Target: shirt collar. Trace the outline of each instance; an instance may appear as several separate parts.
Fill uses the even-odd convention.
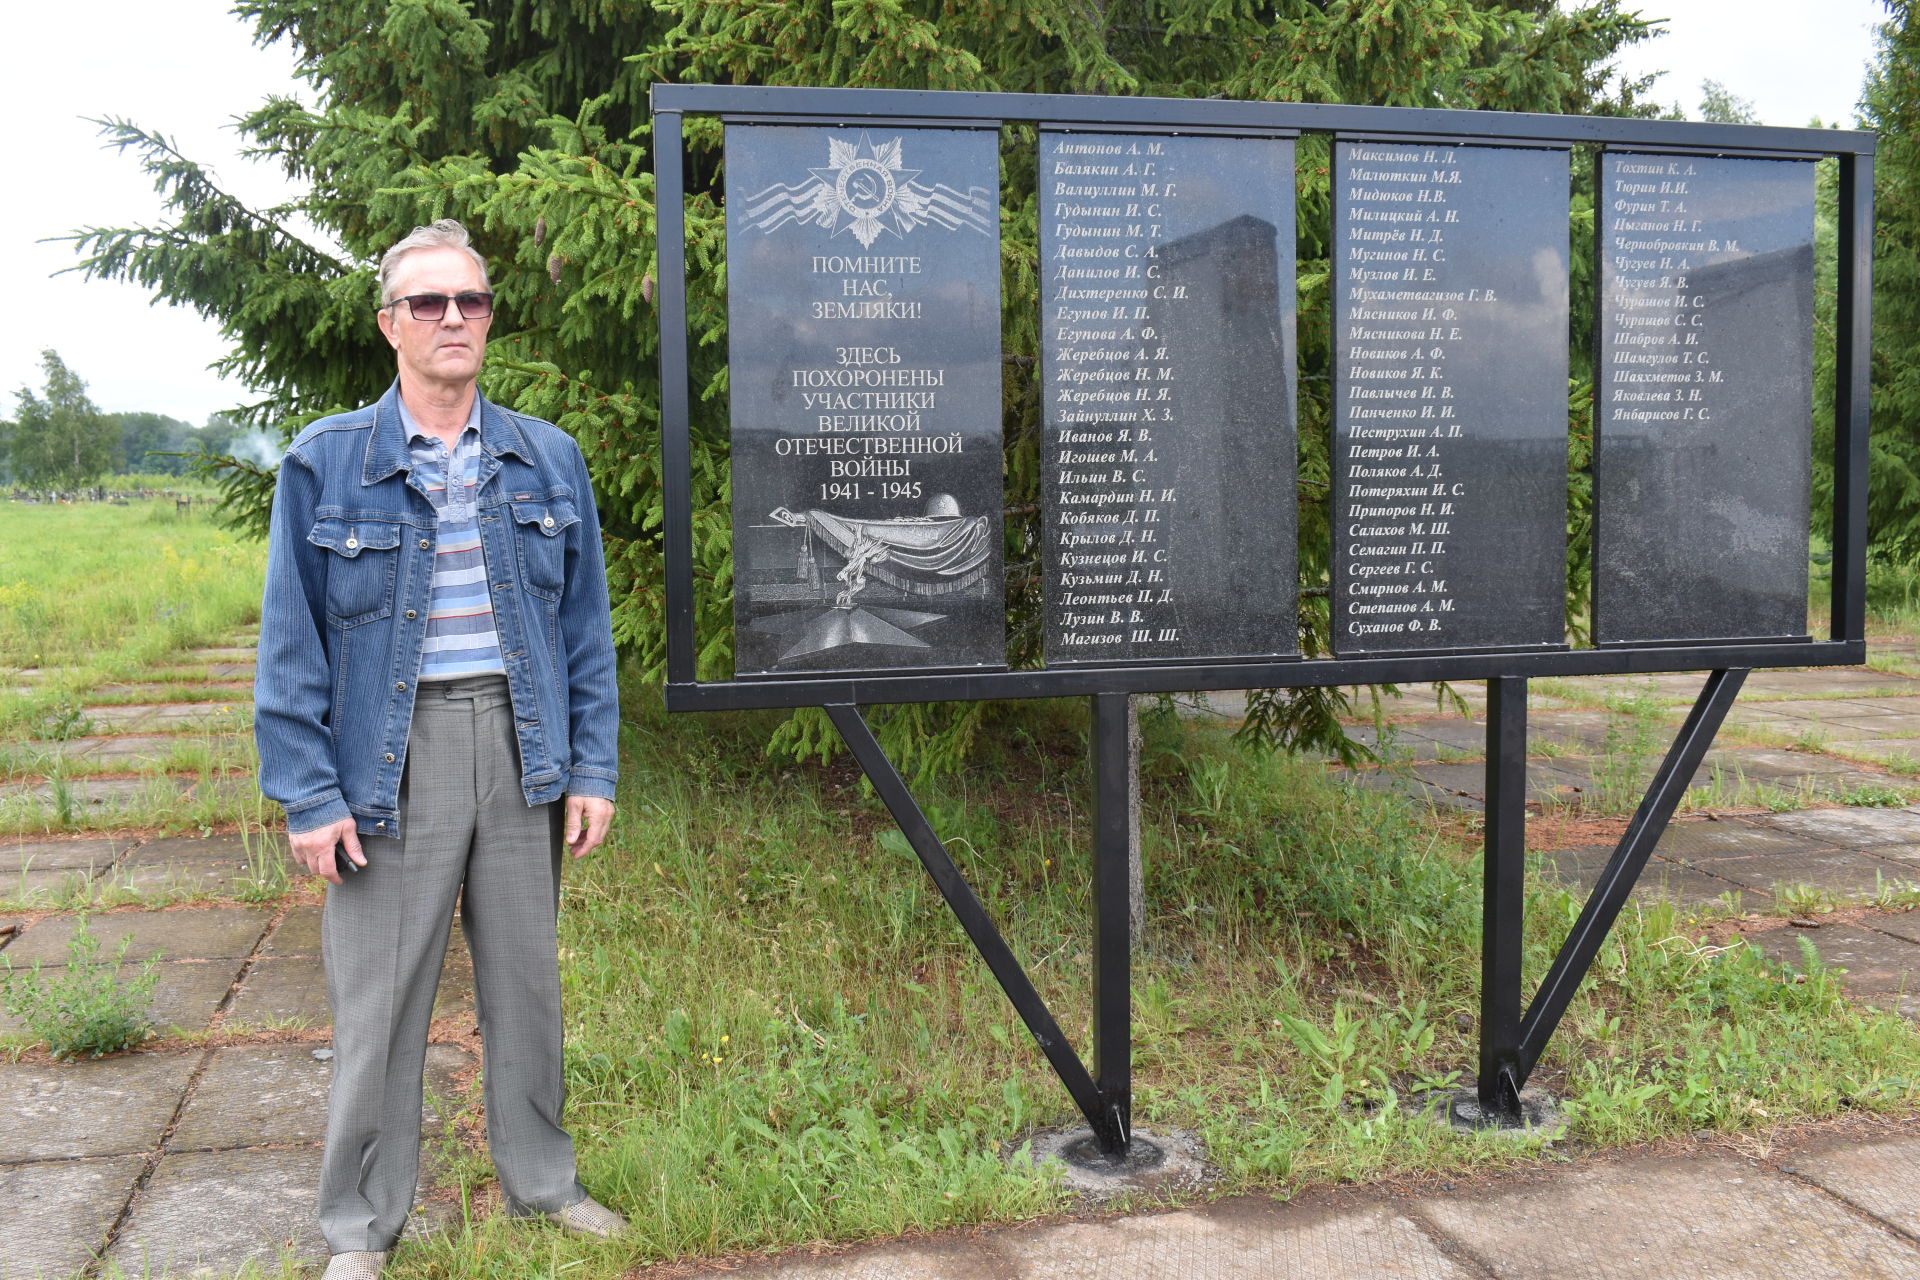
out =
[[[410,449],[416,442],[439,443],[438,439],[421,428],[405,404],[404,398],[396,395],[395,400],[399,412],[402,428],[406,435]],[[473,397],[467,421],[456,439],[454,449],[466,442],[469,435],[477,437],[480,431],[481,411],[481,398],[476,390]]]

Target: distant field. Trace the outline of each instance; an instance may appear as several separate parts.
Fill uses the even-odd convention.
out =
[[[193,514],[177,514],[172,498],[109,504],[43,505],[0,500],[0,668],[142,666],[175,649],[223,642],[237,627],[257,618],[265,564],[265,546],[217,528],[198,503]]]

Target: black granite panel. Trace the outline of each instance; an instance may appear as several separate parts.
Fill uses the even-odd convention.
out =
[[[1049,664],[1291,655],[1296,652],[1293,143],[1286,139],[1042,132],[1039,151],[1042,344],[1045,656]]]
[[[1333,644],[1340,655],[1435,649],[1535,647],[1565,643],[1569,169],[1565,151],[1341,140],[1333,147]]]
[[[1600,158],[1597,246],[1600,311],[1596,335],[1594,631],[1597,643],[1800,637],[1807,632],[1813,302],[1814,164],[1810,161],[1609,153]]]
[[[736,671],[741,674],[1004,666],[1003,544],[997,138],[993,131],[731,125],[726,132]]]

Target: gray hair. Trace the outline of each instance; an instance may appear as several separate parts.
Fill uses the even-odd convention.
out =
[[[480,269],[484,287],[490,289],[486,260],[471,247],[469,231],[457,220],[443,217],[426,226],[418,226],[384,253],[380,261],[377,278],[383,307],[395,300],[392,295],[393,280],[403,259],[409,254],[422,249],[453,248],[465,252]]]

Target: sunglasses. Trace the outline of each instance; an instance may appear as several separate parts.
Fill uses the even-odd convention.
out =
[[[485,318],[492,314],[494,294],[490,292],[465,292],[454,295],[431,293],[412,295],[392,300],[382,306],[393,307],[405,302],[413,319],[421,321],[439,321],[445,316],[447,305],[450,300],[455,304],[461,317],[470,320]]]

